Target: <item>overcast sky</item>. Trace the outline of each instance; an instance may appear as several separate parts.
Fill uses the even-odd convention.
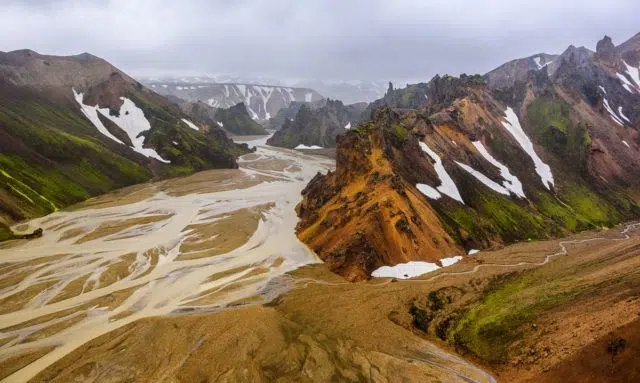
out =
[[[86,51],[106,59],[118,67],[135,75],[184,74],[230,74],[288,79],[304,78],[385,80],[390,78],[427,80],[437,73],[483,73],[508,60],[540,52],[559,53],[571,44],[595,48],[595,43],[606,33],[618,44],[640,31],[640,0],[485,0],[388,0],[237,0],[0,0],[0,50],[5,51],[26,48],[49,54],[74,54]]]

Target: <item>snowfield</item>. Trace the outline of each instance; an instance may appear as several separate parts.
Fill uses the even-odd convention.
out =
[[[151,129],[150,123],[146,118],[143,111],[139,108],[130,100],[124,97],[119,98],[124,101],[119,112],[119,116],[112,116],[108,108],[98,108],[98,106],[90,106],[83,104],[83,93],[76,93],[75,89],[72,89],[75,99],[79,104],[83,113],[102,134],[123,145],[124,143],[111,134],[102,123],[97,115],[99,113],[113,122],[128,135],[133,145],[132,149],[137,152],[147,157],[155,159],[164,163],[170,163],[170,161],[164,159],[153,149],[143,147],[145,137],[141,134]]]
[[[522,184],[516,176],[511,174],[507,166],[501,163],[491,155],[480,141],[471,142],[478,151],[486,160],[499,169],[501,177],[503,178],[503,186],[508,190],[517,196],[521,198],[526,198],[524,193]]]
[[[452,198],[461,203],[464,204],[463,200],[454,181],[447,172],[444,166],[440,157],[433,151],[423,142],[419,142],[420,148],[432,158],[434,162],[434,168],[441,182],[440,186],[436,187],[437,191]],[[433,198],[428,195],[426,193],[427,197]]]
[[[517,116],[511,107],[508,107],[505,112],[505,119],[502,123],[505,128],[511,134],[526,153],[527,153],[534,163],[536,172],[540,177],[543,184],[548,190],[554,185],[554,181],[551,169],[547,164],[543,162],[534,150],[533,144],[521,127]]]
[[[410,262],[398,264],[394,266],[383,266],[373,271],[371,275],[372,277],[383,278],[407,279],[419,276],[442,268],[435,263],[419,261],[410,261]],[[456,256],[439,259],[443,267],[448,267],[458,262],[464,258],[461,256]]]
[[[324,149],[323,148],[322,146],[313,145],[309,146],[302,144],[301,144],[297,146],[293,149],[304,150],[320,149]]]
[[[195,124],[188,120],[183,118],[184,119],[180,119],[186,124],[191,128],[197,131],[201,130],[195,125]]]

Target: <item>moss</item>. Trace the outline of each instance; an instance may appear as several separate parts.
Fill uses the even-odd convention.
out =
[[[575,295],[575,291],[562,291],[560,282],[543,281],[539,274],[531,273],[526,273],[522,275],[512,275],[500,280],[493,281],[486,290],[481,301],[463,314],[448,332],[448,340],[457,346],[472,353],[478,357],[488,362],[501,363],[507,360],[509,347],[523,335],[523,325],[532,321],[542,312],[565,303]]]
[[[582,123],[573,123],[569,117],[572,108],[566,102],[548,97],[539,97],[527,107],[527,117],[533,132],[533,138],[535,142],[543,146],[549,151],[564,159],[566,163],[570,163],[573,171],[577,170],[586,175],[586,164],[589,145],[591,141],[588,131],[588,127]]]
[[[1,222],[0,223],[0,242],[12,239],[15,237],[13,233],[9,227]]]

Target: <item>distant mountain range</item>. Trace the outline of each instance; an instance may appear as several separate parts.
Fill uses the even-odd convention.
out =
[[[204,81],[199,82],[192,79],[165,79],[163,80],[144,80],[146,85],[158,93],[170,97],[190,102],[201,101],[215,108],[229,108],[240,103],[244,104],[250,116],[256,120],[266,120],[276,115],[278,111],[293,102],[312,102],[320,100],[324,97],[314,90],[308,88],[288,87],[269,85],[230,83],[222,84]]]

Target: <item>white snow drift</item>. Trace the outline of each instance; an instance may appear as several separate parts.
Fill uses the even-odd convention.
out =
[[[323,147],[321,146],[313,145],[309,146],[302,144],[297,145],[294,149],[305,150],[319,149],[323,149]]]
[[[436,187],[437,191],[450,197],[464,204],[464,202],[459,192],[455,183],[445,169],[440,157],[423,142],[419,142],[420,148],[432,158],[434,162],[434,168],[441,182],[441,185]],[[420,189],[427,189],[424,187],[429,185],[418,184],[417,187],[422,192],[430,198],[438,199],[433,197],[435,194],[429,191],[429,195]],[[420,188],[418,185],[422,185]]]
[[[373,271],[371,275],[372,277],[406,279],[416,277],[442,268],[435,263],[419,261],[410,261],[410,262],[398,264],[394,266],[383,266]],[[443,267],[447,267],[453,265],[464,258],[461,256],[456,256],[439,259]]]
[[[170,161],[164,159],[153,149],[143,147],[144,138],[141,134],[151,129],[150,122],[144,117],[144,112],[140,109],[130,100],[124,97],[119,98],[124,101],[119,112],[119,116],[112,116],[108,108],[98,108],[98,106],[88,106],[83,103],[83,93],[78,93],[72,88],[75,98],[80,106],[83,113],[102,134],[115,141],[123,145],[124,143],[111,134],[102,123],[97,115],[99,113],[113,122],[128,135],[133,145],[132,149],[137,152],[147,157],[156,159],[165,163],[170,163]]]
[[[184,119],[181,119],[186,125],[195,130],[198,131],[200,130],[194,123],[188,120],[183,118]]]
[[[540,177],[543,184],[546,188],[550,190],[551,186],[554,186],[554,179],[550,167],[540,159],[534,149],[533,144],[521,127],[517,116],[511,107],[508,107],[505,112],[505,119],[502,123],[507,130],[516,140],[522,148],[530,157],[534,163],[536,172]]]

